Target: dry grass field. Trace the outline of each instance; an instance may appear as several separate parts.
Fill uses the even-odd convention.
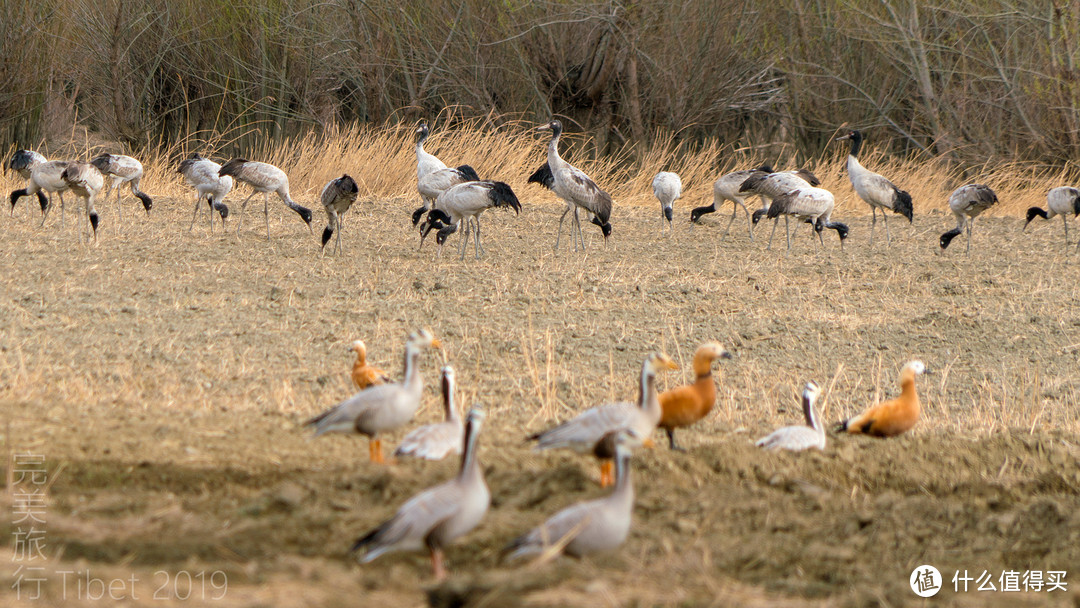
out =
[[[40,230],[36,207],[24,199],[0,232],[0,409],[6,453],[45,455],[49,477],[44,596],[47,605],[103,606],[74,582],[87,572],[98,580],[136,579],[120,593],[127,605],[282,606],[853,606],[917,604],[906,580],[915,565],[934,564],[945,574],[947,588],[932,602],[968,606],[1080,606],[1080,254],[1063,250],[1060,221],[1035,223],[1021,234],[1023,210],[1045,194],[1018,172],[997,183],[1002,208],[977,222],[970,256],[961,240],[939,255],[936,238],[954,223],[941,209],[955,182],[910,170],[907,185],[917,200],[913,226],[891,218],[892,246],[868,247],[869,214],[838,170],[840,155],[813,166],[839,198],[838,217],[852,226],[845,251],[829,230],[822,251],[801,227],[790,253],[765,249],[768,225],[748,239],[743,216],[722,243],[723,211],[690,228],[688,210],[710,199],[708,163],[703,163],[677,206],[674,234],[664,233],[647,185],[654,170],[623,176],[609,244],[587,223],[588,254],[551,249],[562,202],[523,179],[543,147],[532,139],[500,160],[493,151],[474,163],[482,175],[509,176],[524,212],[484,214],[485,258],[457,260],[455,234],[439,260],[409,227],[411,148],[382,172],[374,158],[353,161],[345,153],[314,164],[293,189],[296,200],[315,209],[315,237],[277,199],[270,202],[272,239],[265,241],[260,206],[248,206],[243,233],[233,231],[245,187],[231,194],[230,232],[209,234],[204,220],[188,233],[192,200],[160,161],[143,186],[158,199],[148,219],[127,195],[122,226],[112,202],[98,204],[102,225],[98,247],[80,245],[69,214],[63,231],[57,214]],[[428,386],[417,424],[440,417],[434,380],[443,358],[457,368],[461,403],[488,409],[480,450],[494,502],[484,524],[448,551],[449,581],[433,587],[426,555],[395,554],[362,566],[345,556],[352,539],[381,522],[412,494],[453,474],[456,462],[371,465],[363,438],[335,436],[312,441],[301,421],[351,395],[349,342],[362,337],[374,362],[398,375],[404,335],[418,327],[430,327],[446,347],[421,359]],[[661,379],[661,389],[691,381],[690,356],[700,342],[716,339],[735,354],[719,366],[719,398],[711,416],[679,437],[687,453],[657,447],[634,454],[637,499],[630,539],[616,554],[542,564],[500,565],[502,544],[567,504],[600,495],[595,461],[568,453],[532,453],[523,438],[598,403],[634,397],[640,361],[649,351],[666,350],[683,368]],[[825,452],[796,455],[759,452],[751,442],[774,428],[801,420],[797,393],[808,379],[823,386],[822,414],[831,424],[896,391],[899,367],[916,357],[934,372],[920,379],[924,415],[912,433],[891,441],[831,435]],[[346,217],[342,255],[320,257],[318,187],[345,167],[362,182],[361,201]],[[1050,593],[952,592],[952,572],[972,572],[1068,570],[1069,591]],[[4,517],[2,604],[15,605],[14,517]],[[8,487],[3,512],[13,514],[15,490]]]

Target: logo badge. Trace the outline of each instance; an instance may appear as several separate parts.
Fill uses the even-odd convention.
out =
[[[909,581],[912,591],[920,597],[925,598],[931,597],[935,595],[940,591],[942,584],[942,577],[939,571],[934,567],[930,565],[921,565],[914,569],[910,577]]]

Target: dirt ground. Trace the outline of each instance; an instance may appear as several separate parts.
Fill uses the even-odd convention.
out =
[[[129,197],[119,229],[114,203],[103,204],[99,246],[80,245],[69,213],[65,231],[52,216],[44,230],[25,199],[0,232],[0,409],[6,453],[44,456],[49,480],[44,560],[18,561],[16,488],[4,493],[2,604],[40,605],[15,595],[18,565],[42,566],[44,605],[111,606],[86,579],[112,582],[122,605],[311,606],[665,606],[1080,605],[1080,254],[1063,252],[1060,222],[1035,224],[1024,234],[1016,216],[979,219],[970,256],[960,238],[941,256],[936,237],[953,223],[942,213],[919,213],[911,226],[892,218],[892,247],[868,248],[869,217],[849,206],[850,238],[843,252],[830,231],[820,251],[801,227],[791,252],[765,249],[768,225],[749,241],[742,216],[723,242],[724,212],[691,229],[685,219],[695,201],[680,201],[673,235],[662,231],[657,208],[617,208],[614,239],[605,245],[588,224],[588,255],[551,248],[561,207],[534,187],[520,189],[523,214],[491,213],[484,217],[485,258],[457,261],[455,234],[440,260],[428,244],[421,252],[407,222],[414,200],[366,201],[348,215],[342,255],[320,257],[316,239],[325,218],[317,208],[315,237],[278,201],[271,201],[271,241],[250,206],[242,234],[208,233],[204,219],[189,233],[190,200],[160,200],[148,219]],[[363,438],[338,436],[314,440],[300,422],[350,395],[348,343],[364,338],[374,362],[399,375],[403,338],[419,326],[432,328],[458,372],[461,404],[487,407],[480,452],[494,504],[482,525],[448,551],[449,581],[433,586],[426,555],[394,554],[362,566],[345,556],[352,539],[384,520],[409,496],[454,474],[457,462],[370,464]],[[641,358],[661,348],[683,367],[662,379],[662,389],[691,381],[690,358],[696,345],[711,338],[726,344],[735,356],[719,366],[719,399],[711,416],[679,437],[688,453],[669,452],[662,437],[632,460],[637,498],[631,537],[618,552],[580,560],[503,566],[498,549],[567,504],[601,495],[594,460],[568,453],[533,454],[523,437],[595,404],[634,397]],[[919,380],[924,416],[912,433],[892,441],[832,436],[823,454],[763,454],[751,442],[774,428],[800,421],[798,391],[808,379],[823,385],[823,417],[831,423],[897,391],[897,371],[912,357],[925,361],[934,373]],[[999,577],[1004,571],[1067,571],[1065,592],[952,592],[956,570]],[[946,576],[945,589],[931,601],[918,599],[907,584],[913,568],[933,564]],[[417,424],[440,417],[434,380],[443,357],[429,352],[421,362],[428,386]]]

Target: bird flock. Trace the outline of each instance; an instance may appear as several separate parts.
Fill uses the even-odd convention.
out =
[[[713,184],[713,204],[692,209],[689,217],[692,225],[730,200],[733,210],[720,240],[726,239],[741,207],[746,216],[749,238],[754,239],[754,227],[763,218],[774,220],[767,248],[771,249],[780,218],[784,220],[787,248],[791,250],[792,236],[802,222],[810,224],[824,248],[823,230],[835,230],[842,249],[850,231],[847,224],[834,220],[835,198],[807,168],[777,171],[767,163],[754,168],[736,170],[720,176]],[[484,254],[479,219],[484,210],[495,208],[523,209],[517,196],[507,182],[484,179],[468,164],[451,167],[423,148],[431,129],[423,122],[416,130],[417,191],[423,204],[411,213],[412,225],[420,230],[420,249],[430,231],[435,230],[439,256],[448,237],[461,230],[460,256],[463,260],[471,237],[476,258]],[[53,205],[52,195],[59,197],[63,226],[65,213],[64,193],[70,191],[85,202],[84,225],[89,224],[95,244],[100,217],[94,203],[116,191],[118,228],[122,215],[121,190],[125,183],[149,215],[154,200],[140,189],[144,166],[132,156],[102,153],[87,162],[51,160],[32,150],[17,149],[5,167],[26,180],[26,187],[9,193],[12,215],[20,197],[37,196],[44,224]],[[285,206],[299,215],[311,232],[312,211],[291,199],[288,174],[271,164],[234,157],[222,165],[195,152],[180,162],[177,170],[197,194],[189,231],[193,230],[202,202],[206,201],[210,232],[214,230],[214,213],[220,217],[223,227],[231,212],[223,200],[238,182],[251,188],[241,205],[236,231],[239,235],[246,205],[258,192],[263,194],[266,237],[270,238],[269,197],[274,192]],[[567,204],[556,231],[555,249],[559,247],[566,216],[572,212],[570,230],[575,250],[586,250],[580,215],[599,227],[605,240],[612,235],[613,198],[590,177],[559,156],[559,142],[564,126],[557,119],[536,128],[549,133],[545,161],[526,181],[550,190]],[[855,194],[870,207],[872,215],[869,240],[871,248],[880,210],[887,244],[892,244],[887,212],[897,213],[913,223],[913,198],[889,179],[862,166],[858,159],[865,136],[853,129],[835,140],[851,142],[845,168]],[[963,184],[949,196],[948,205],[958,224],[940,235],[938,243],[943,252],[966,228],[967,240],[965,251],[970,252],[974,219],[999,201],[995,192],[985,184]],[[328,218],[321,237],[321,252],[336,233],[333,251],[340,254],[344,215],[356,201],[360,189],[352,177],[346,174],[325,184],[319,197]],[[1080,216],[1080,190],[1065,185],[1048,191],[1046,208],[1028,208],[1024,230],[1035,217],[1050,219],[1061,215],[1068,247],[1068,216]],[[681,177],[672,171],[659,171],[652,181],[653,193],[661,205],[661,217],[671,233],[675,202],[683,195]],[[758,195],[762,206],[751,214],[745,201]]]
[[[675,433],[704,419],[716,404],[717,392],[714,365],[733,356],[718,342],[705,342],[693,354],[694,383],[660,393],[656,377],[679,366],[664,352],[651,352],[642,359],[636,400],[597,405],[549,429],[524,437],[538,452],[568,449],[598,459],[600,486],[613,488],[602,498],[573,504],[507,542],[502,555],[508,561],[536,555],[545,560],[557,555],[578,557],[619,548],[631,531],[634,500],[631,463],[633,450],[653,446],[653,433],[663,428],[671,450],[680,450]],[[435,579],[446,577],[445,548],[481,524],[492,502],[477,448],[485,414],[478,405],[462,416],[455,399],[456,377],[453,366],[445,365],[439,374],[445,420],[409,430],[392,457],[440,460],[454,453],[462,457],[456,476],[409,499],[387,520],[356,539],[350,550],[366,563],[392,551],[429,551]],[[424,389],[421,360],[426,351],[443,347],[430,330],[418,330],[406,338],[400,380],[367,363],[367,346],[359,339],[348,347],[357,355],[351,374],[357,392],[304,423],[318,436],[335,433],[367,436],[371,463],[386,464],[383,437],[409,426],[420,407]],[[806,168],[779,171],[765,164],[724,174],[713,183],[713,204],[691,210],[692,224],[730,202],[733,210],[721,237],[725,239],[742,208],[750,240],[761,218],[773,220],[768,248],[783,217],[788,250],[799,225],[809,223],[823,249],[825,229],[835,231],[843,249],[850,227],[834,218],[835,196]],[[464,259],[471,237],[475,258],[484,254],[480,219],[487,209],[523,209],[517,196],[507,182],[483,178],[467,163],[452,168],[423,148],[431,129],[423,123],[416,130],[417,191],[423,204],[409,218],[420,237],[419,248],[433,230],[439,254],[448,237],[460,230],[460,257]],[[6,166],[26,180],[26,186],[9,194],[12,213],[20,197],[36,196],[44,223],[58,197],[64,222],[65,192],[83,201],[80,235],[97,241],[100,219],[95,204],[116,190],[117,227],[122,216],[122,188],[125,184],[149,215],[154,200],[141,189],[142,163],[130,156],[104,153],[86,162],[48,159],[30,150],[17,150]],[[177,171],[196,192],[190,232],[204,206],[210,231],[233,215],[223,199],[240,183],[250,188],[236,219],[239,234],[247,204],[258,192],[263,194],[266,238],[270,239],[269,200],[272,192],[312,230],[312,211],[292,200],[287,173],[270,164],[235,157],[222,164],[195,153],[178,164]],[[554,120],[536,128],[549,134],[545,162],[526,180],[551,191],[566,204],[556,231],[555,248],[560,246],[563,225],[570,213],[570,235],[575,250],[586,250],[581,216],[599,228],[605,240],[612,234],[613,198],[591,178],[559,156],[562,122]],[[911,360],[900,371],[900,394],[835,425],[834,432],[889,438],[914,428],[922,412],[915,379],[928,371],[923,361]],[[871,245],[880,210],[887,244],[891,244],[888,211],[913,221],[913,198],[887,178],[864,168],[857,158],[864,140],[860,131],[853,130],[836,139],[851,142],[846,169],[855,194],[872,208]],[[755,442],[763,450],[825,450],[828,434],[815,408],[822,388],[807,381],[801,395],[805,424],[783,427]],[[966,230],[969,252],[975,218],[998,202],[997,194],[985,184],[967,184],[956,189],[947,200],[957,226],[939,236],[941,251]],[[334,239],[333,252],[340,254],[345,215],[358,199],[359,184],[345,173],[325,184],[319,196],[328,220],[321,236],[321,252]],[[1060,186],[1049,191],[1046,208],[1030,207],[1024,228],[1037,216],[1048,220],[1061,215],[1068,245],[1068,216],[1080,216],[1080,189]],[[683,194],[679,175],[661,170],[651,183],[669,234],[672,230],[675,203]],[[750,212],[746,199],[758,196],[762,207]]]
[[[715,405],[717,392],[713,365],[732,356],[720,343],[710,341],[700,345],[693,356],[694,383],[657,393],[657,375],[679,368],[675,361],[662,352],[651,352],[642,360],[637,400],[603,404],[586,410],[560,424],[527,437],[537,451],[564,449],[595,457],[600,462],[600,487],[614,487],[606,496],[566,507],[535,527],[508,541],[501,554],[506,562],[535,555],[541,562],[559,555],[578,557],[615,549],[624,543],[631,529],[634,495],[630,466],[633,449],[653,446],[652,434],[660,427],[667,432],[671,449],[683,451],[675,442],[674,429],[691,426],[705,417]],[[480,525],[490,507],[491,494],[478,459],[478,438],[485,413],[480,405],[472,407],[462,421],[456,404],[454,367],[445,364],[441,371],[441,389],[445,420],[409,430],[394,453],[394,457],[440,460],[451,454],[462,454],[458,475],[407,500],[390,518],[358,538],[349,549],[363,564],[391,551],[429,551],[433,574],[437,580],[446,577],[444,549]],[[420,406],[423,389],[420,360],[423,351],[443,348],[430,330],[421,329],[406,338],[403,379],[395,383],[384,371],[369,366],[364,342],[354,342],[351,348],[357,355],[351,375],[360,391],[303,424],[315,430],[315,437],[332,432],[368,436],[370,461],[385,465],[380,435],[407,427]],[[899,397],[875,405],[835,426],[835,432],[893,438],[911,429],[919,419],[921,408],[915,384],[916,377],[928,371],[924,363],[914,359],[901,369]],[[786,426],[755,442],[763,450],[825,450],[827,433],[814,407],[822,389],[813,381],[807,383],[801,396],[806,425]]]

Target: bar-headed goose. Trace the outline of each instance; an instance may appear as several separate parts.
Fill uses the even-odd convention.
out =
[[[402,427],[410,421],[419,407],[423,390],[423,383],[418,364],[418,360],[422,349],[428,347],[441,348],[440,342],[427,330],[420,330],[410,335],[405,346],[404,379],[399,383],[389,383],[369,387],[305,423],[315,427],[315,437],[331,432],[358,433],[370,437],[370,457],[373,462],[384,463],[379,433]]]
[[[614,454],[616,465],[616,484],[613,492],[605,498],[579,503],[561,510],[538,527],[512,541],[502,551],[508,560],[547,551],[578,557],[616,548],[625,542],[629,532],[634,501],[634,492],[629,467],[630,451],[633,446],[641,444],[641,439],[634,430],[625,429],[605,435],[602,441],[604,450]]]
[[[771,450],[781,449],[793,451],[800,451],[813,448],[824,450],[826,443],[826,434],[823,426],[817,418],[814,405],[821,391],[818,385],[811,381],[806,384],[802,394],[802,401],[806,425],[783,427],[756,442],[756,446]]]
[[[442,368],[441,384],[445,411],[445,421],[422,426],[408,433],[395,452],[395,456],[410,456],[430,460],[441,460],[450,453],[460,453],[462,449],[462,439],[463,427],[454,401],[455,373],[451,365],[447,365]]]
[[[576,417],[549,430],[532,435],[529,439],[537,441],[536,449],[569,448],[582,453],[593,451],[597,443],[608,433],[624,429],[632,429],[645,443],[652,443],[650,438],[661,418],[661,410],[655,384],[656,375],[661,371],[678,369],[677,364],[665,354],[657,352],[647,356],[642,364],[638,403],[624,402],[611,403],[589,409]],[[605,487],[611,483],[611,461],[604,458],[601,462],[601,486]]]
[[[429,549],[431,555],[434,577],[438,580],[445,578],[446,572],[443,563],[443,549],[455,540],[473,530],[485,516],[490,504],[490,493],[483,476],[483,471],[476,454],[478,437],[484,415],[481,410],[475,408],[469,412],[465,425],[464,450],[460,471],[455,478],[424,491],[407,501],[394,516],[355,542],[351,551],[365,550],[360,562],[367,563],[385,553],[396,551]]]

